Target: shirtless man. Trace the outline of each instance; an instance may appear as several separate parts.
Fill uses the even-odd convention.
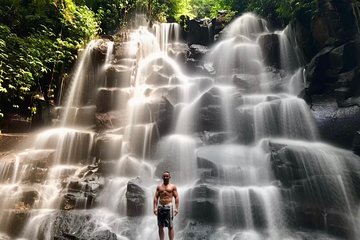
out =
[[[155,215],[157,215],[159,231],[159,236],[160,240],[164,240],[164,232],[163,228],[166,227],[168,228],[169,239],[172,240],[174,239],[173,218],[174,214],[176,216],[179,212],[179,198],[177,190],[177,187],[169,182],[171,177],[169,171],[164,171],[162,177],[163,183],[157,187],[153,203],[153,210]],[[173,213],[173,209],[172,200],[175,197],[175,209]]]

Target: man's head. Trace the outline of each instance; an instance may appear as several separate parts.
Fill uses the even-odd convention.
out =
[[[169,181],[171,177],[170,172],[168,171],[164,171],[162,175],[162,178],[164,182],[169,182]]]

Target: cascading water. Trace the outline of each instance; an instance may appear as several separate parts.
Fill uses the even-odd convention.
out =
[[[33,148],[1,158],[0,167],[0,231],[14,238],[35,239],[157,239],[156,217],[152,213],[152,198],[162,170],[169,170],[180,193],[180,214],[175,219],[176,239],[227,239],[231,240],[254,239],[335,239],[339,236],[354,240],[360,236],[358,232],[359,204],[358,173],[360,169],[359,157],[350,152],[317,142],[317,131],[306,103],[295,96],[301,90],[303,70],[299,66],[284,33],[270,33],[265,21],[252,14],[244,14],[227,28],[223,39],[213,47],[204,59],[204,69],[212,69],[207,75],[190,76],[167,52],[179,47],[179,30],[177,24],[160,24],[153,27],[153,33],[143,26],[130,32],[130,41],[117,43],[106,40],[92,41],[81,55],[64,107],[57,108],[59,126],[37,134]],[[279,67],[283,76],[265,64],[261,38],[268,35],[278,40]]]

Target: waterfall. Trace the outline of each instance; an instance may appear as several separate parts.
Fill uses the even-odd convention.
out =
[[[180,198],[180,213],[174,220],[176,239],[276,240],[283,239],[335,239],[340,238],[359,239],[359,180],[360,164],[359,157],[348,151],[319,142],[318,132],[308,106],[303,99],[297,97],[303,88],[303,70],[284,31],[272,33],[268,30],[266,21],[251,13],[246,13],[236,19],[226,28],[222,37],[209,51],[199,63],[196,73],[190,62],[181,63],[173,58],[177,53],[187,55],[188,47],[180,41],[178,24],[172,23],[155,24],[151,30],[143,25],[126,33],[130,37],[117,42],[102,39],[91,41],[80,56],[71,81],[67,86],[66,101],[55,109],[55,123],[61,123],[34,136],[33,147],[1,157],[0,165],[0,233],[15,239],[158,239],[156,217],[152,212],[153,195],[164,170],[171,171],[171,181],[177,185]],[[275,41],[272,59],[259,39],[268,35]],[[271,66],[264,58],[280,62]]]

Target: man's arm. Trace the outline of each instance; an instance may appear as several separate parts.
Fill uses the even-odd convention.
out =
[[[177,187],[174,185],[173,191],[173,195],[175,199],[175,217],[179,212],[179,196],[177,191]]]
[[[153,201],[153,211],[156,216],[157,214],[157,208],[158,204],[159,192],[160,194],[159,189],[159,185],[156,189],[155,195]]]

